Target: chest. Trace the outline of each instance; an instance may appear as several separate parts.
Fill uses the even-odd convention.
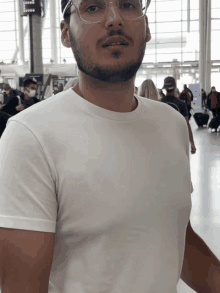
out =
[[[60,213],[61,220],[66,215],[79,229],[86,226],[89,229],[99,229],[114,222],[115,220],[119,221],[127,217],[136,215],[141,218],[147,212],[153,216],[156,213],[166,210],[164,215],[169,214],[174,204],[176,208],[180,207],[186,198],[187,190],[190,185],[190,176],[188,159],[184,151],[184,147],[177,141],[168,139],[166,135],[162,136],[156,135],[153,131],[145,137],[139,133],[134,135],[127,133],[121,134],[114,132],[103,133],[97,132],[92,137],[87,133],[81,133],[77,140],[70,136],[66,142],[65,151],[60,152],[56,164],[58,175],[57,187]]]

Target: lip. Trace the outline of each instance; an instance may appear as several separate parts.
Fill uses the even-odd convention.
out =
[[[116,47],[129,46],[129,43],[125,38],[121,37],[113,37],[111,38],[110,38],[105,42],[102,44],[102,47],[106,48],[106,46],[109,47]],[[122,43],[126,45],[112,45],[108,46],[106,45],[110,44],[113,43]]]
[[[103,47],[105,49],[114,50],[118,49],[116,50],[121,50],[126,48],[129,46],[127,45],[109,45],[111,46]]]

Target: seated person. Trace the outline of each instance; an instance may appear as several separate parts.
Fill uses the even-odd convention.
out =
[[[8,119],[12,116],[4,112],[0,111],[0,139],[6,127],[7,122],[8,120]]]
[[[4,96],[4,100],[3,104],[5,105],[9,102],[11,98],[15,97],[17,94],[17,90],[12,89],[10,85],[7,83],[5,83],[3,87],[4,91],[3,92]]]
[[[7,113],[13,116],[14,115],[18,114],[21,111],[29,107],[34,104],[39,102],[39,100],[35,97],[36,93],[36,88],[37,83],[31,79],[26,79],[24,82],[24,94],[21,94],[20,96],[20,100],[17,96],[12,98],[11,99],[2,109],[2,111]]]

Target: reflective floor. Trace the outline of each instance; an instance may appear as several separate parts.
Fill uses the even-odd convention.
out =
[[[195,145],[197,149],[196,154],[190,154],[191,175],[194,191],[192,194],[192,209],[190,219],[192,227],[197,234],[203,239],[210,249],[220,261],[220,132],[216,133],[213,133],[206,128],[198,128],[192,116],[190,123],[192,129]],[[178,293],[191,293],[196,291],[189,288],[181,279],[178,284]],[[193,106],[197,113],[199,109],[195,106]]]

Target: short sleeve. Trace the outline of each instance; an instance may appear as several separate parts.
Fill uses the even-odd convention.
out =
[[[10,119],[0,141],[0,203],[0,227],[45,232],[55,233],[56,229],[57,205],[55,184],[51,174],[51,170],[41,145],[35,136],[26,126],[19,122]]]

